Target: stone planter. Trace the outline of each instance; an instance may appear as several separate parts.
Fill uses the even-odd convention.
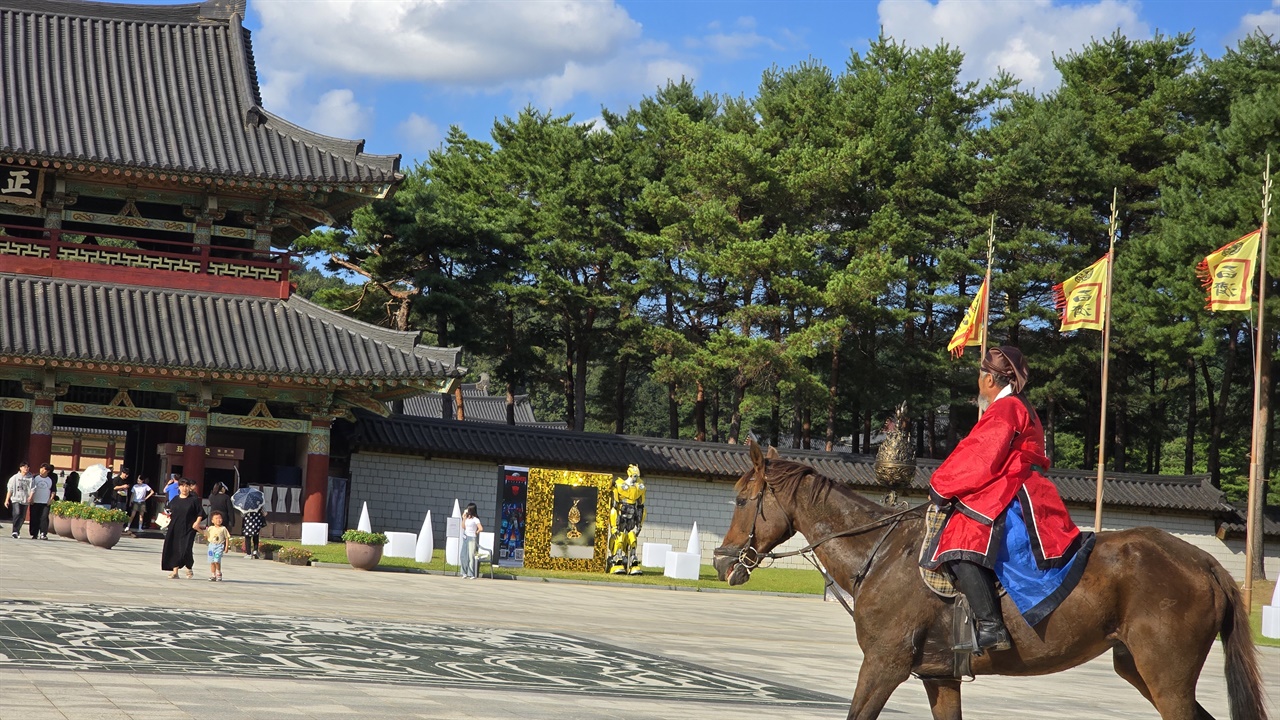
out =
[[[285,564],[297,566],[305,566],[309,565],[309,560],[304,558],[292,558],[276,557],[275,561]],[[377,566],[377,560],[376,559],[373,566]],[[365,570],[369,568],[361,568]]]
[[[89,521],[84,518],[71,518],[71,524],[72,536],[76,541],[88,543],[87,529],[86,525]]]
[[[94,521],[86,521],[86,532],[89,542],[95,546],[105,549],[111,549],[120,541],[123,531],[123,526],[118,523],[102,523]]]
[[[383,554],[383,545],[371,545],[360,543],[346,542],[346,554],[349,562],[354,568],[362,570],[371,570],[377,567]]]
[[[51,515],[50,519],[50,523],[55,534],[61,537],[68,538],[73,538],[72,529],[72,519],[57,515]]]

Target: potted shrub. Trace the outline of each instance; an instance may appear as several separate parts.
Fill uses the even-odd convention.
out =
[[[275,560],[286,564],[308,566],[310,559],[314,556],[312,552],[305,548],[297,546],[285,546],[275,553]]]
[[[84,503],[74,503],[72,507],[68,508],[65,512],[71,521],[72,536],[76,541],[88,543],[87,528],[88,517],[90,512],[97,509]]]
[[[382,556],[383,547],[388,540],[386,535],[382,533],[372,533],[355,530],[348,530],[343,533],[342,538],[345,542],[348,561],[354,568],[362,570],[370,570],[378,566]]]
[[[66,513],[72,510],[78,503],[62,500],[51,503],[49,511],[50,513],[50,523],[55,534],[61,537],[68,538],[73,538],[71,524],[71,518]]]
[[[243,537],[232,537],[229,542],[226,551],[228,553],[236,554],[243,553],[244,549],[244,543],[245,541]]]
[[[260,558],[269,560],[274,559],[275,554],[281,550],[282,546],[277,543],[261,542],[258,549]]]
[[[121,538],[125,523],[128,519],[128,515],[124,511],[116,509],[92,508],[85,524],[87,539],[92,545],[105,549],[109,549],[115,546]]]

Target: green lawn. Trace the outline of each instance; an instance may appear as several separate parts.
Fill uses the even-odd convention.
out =
[[[494,577],[540,578],[670,587],[729,589],[728,584],[718,580],[714,568],[709,565],[702,565],[699,580],[679,580],[665,577],[660,570],[647,569],[643,575],[635,576],[504,567],[494,568]],[[741,590],[820,595],[825,583],[817,570],[800,570],[767,568],[757,570],[748,584],[733,589]],[[444,563],[444,550],[436,550],[430,563],[420,563],[408,558],[382,558],[379,567],[402,568],[437,571],[448,571],[456,569]],[[321,562],[343,564],[347,562],[344,543],[330,543],[325,546],[306,546],[314,555],[313,559]],[[299,545],[294,541],[274,541],[275,545]]]
[[[732,588],[717,579],[714,567],[703,564],[698,581],[678,580],[666,577],[656,570],[648,570],[641,576],[612,575],[601,573],[572,572],[523,568],[494,568],[495,576],[556,579],[667,587],[684,587],[704,589],[720,589],[821,595],[825,584],[817,570],[805,570],[766,568],[755,571],[748,583]],[[1251,617],[1252,632],[1256,642],[1263,646],[1280,647],[1280,640],[1261,636],[1261,608],[1270,601],[1275,585],[1274,581],[1260,581],[1255,584]],[[419,563],[407,558],[383,558],[379,567],[447,571],[455,569],[444,563],[444,550],[436,550],[430,563]],[[325,563],[346,564],[344,543],[330,543],[324,547],[307,546],[314,554],[314,559]],[[300,545],[292,541],[270,541],[277,545]]]

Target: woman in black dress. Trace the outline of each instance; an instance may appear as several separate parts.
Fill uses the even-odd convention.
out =
[[[179,482],[179,495],[167,504],[171,519],[167,529],[162,551],[162,569],[170,572],[169,578],[177,578],[179,569],[185,567],[187,579],[193,577],[193,546],[201,521],[205,516],[201,499],[192,492],[193,484],[188,478],[182,478]]]

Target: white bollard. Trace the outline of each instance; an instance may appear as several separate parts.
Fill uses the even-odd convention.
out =
[[[358,530],[364,532],[372,532],[372,528],[367,506],[367,502],[362,504],[362,510],[358,525]]]
[[[447,523],[445,554],[446,565],[459,566],[460,542],[460,531],[461,515],[458,501],[456,498],[452,513]]]
[[[416,562],[431,562],[434,550],[434,542],[433,533],[431,525],[431,511],[428,510],[421,530],[419,534],[414,556]]]
[[[686,550],[687,553],[698,555],[700,559],[700,543],[698,534],[697,523],[694,522],[690,538]]]
[[[1280,639],[1280,583],[1277,582],[1271,604],[1262,608],[1262,621],[1261,634],[1266,637]]]

